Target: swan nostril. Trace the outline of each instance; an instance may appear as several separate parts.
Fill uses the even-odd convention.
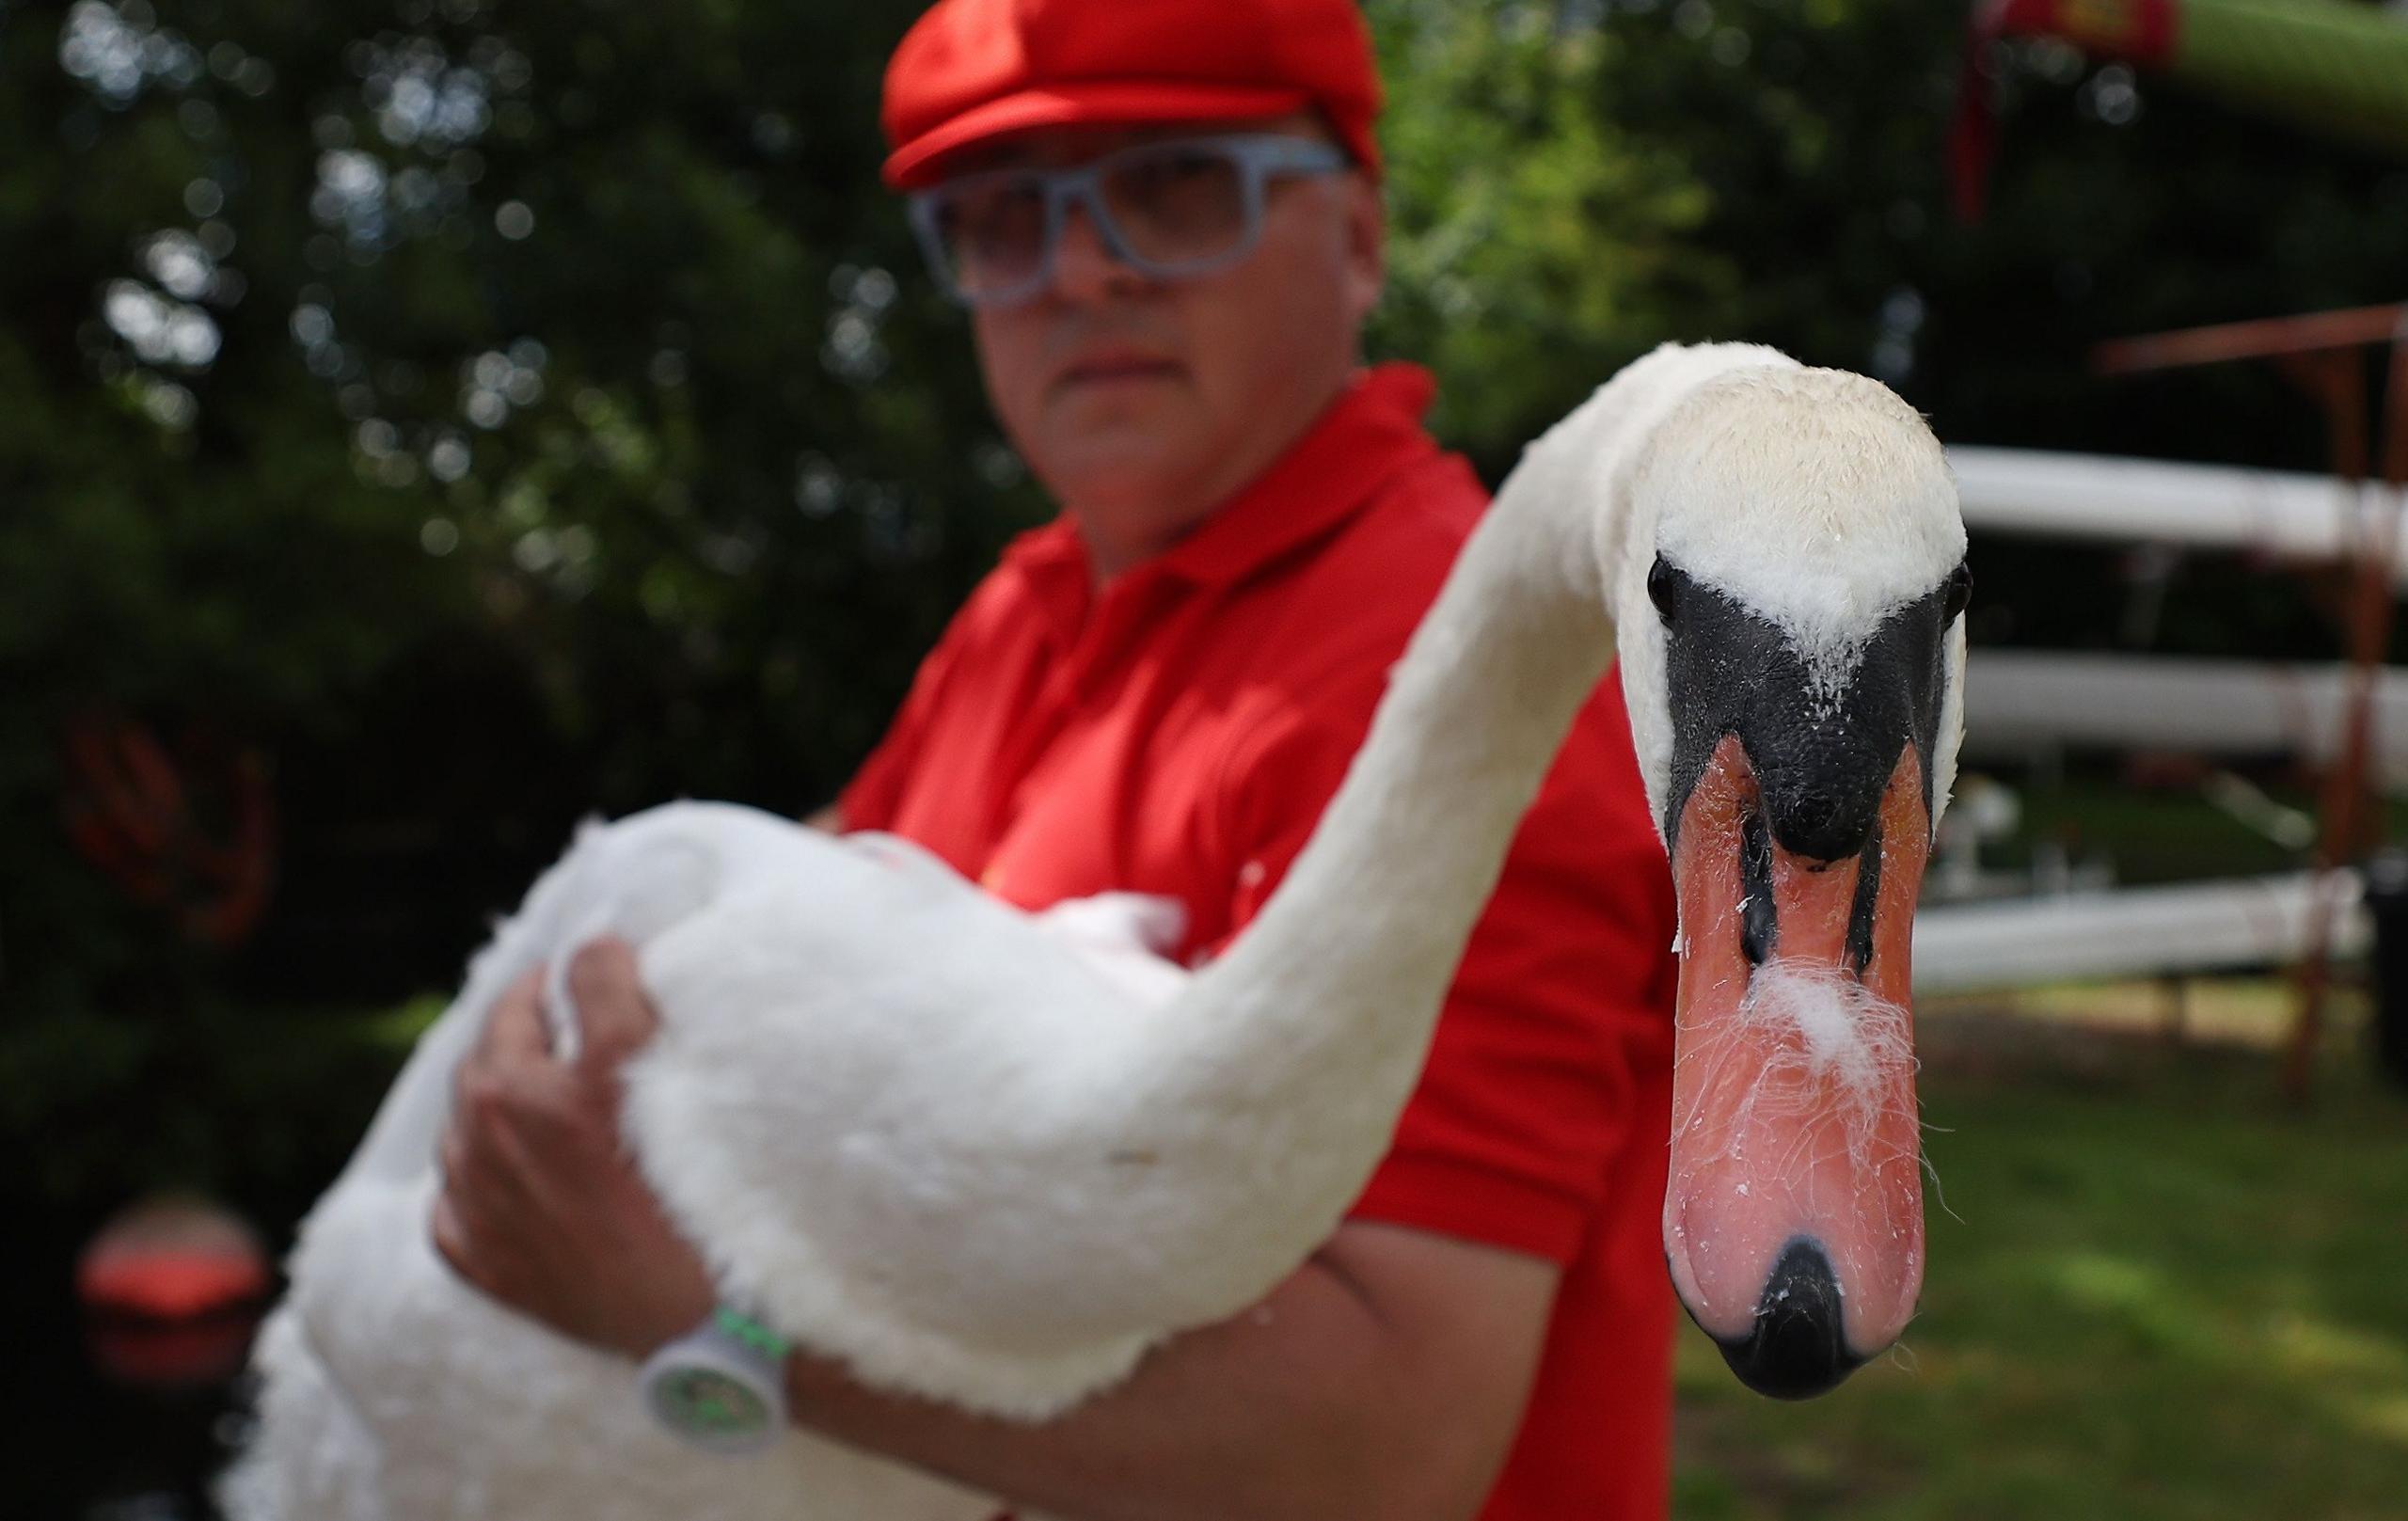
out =
[[[1741,908],[1740,948],[1751,967],[1763,965],[1772,955],[1778,941],[1777,907],[1772,891],[1772,858],[1770,831],[1761,812],[1751,808],[1742,819],[1740,846],[1743,900]]]
[[[1864,1360],[1848,1351],[1843,1331],[1843,1294],[1823,1246],[1811,1237],[1799,1236],[1787,1243],[1773,1267],[1758,1303],[1753,1327],[1748,1337],[1717,1341],[1729,1366],[1747,1386],[1769,1397],[1793,1400],[1807,1399],[1833,1388]]]
[[[1875,918],[1878,905],[1883,862],[1883,835],[1877,823],[1859,860],[1859,870],[1851,903],[1846,948],[1848,962],[1860,979],[1867,974],[1875,954]]]

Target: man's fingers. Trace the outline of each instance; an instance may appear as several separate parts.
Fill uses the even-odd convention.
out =
[[[569,965],[568,984],[587,1057],[615,1063],[649,1041],[657,1027],[657,1017],[642,985],[635,951],[624,939],[608,935],[589,943],[576,953]]]
[[[465,1136],[456,1122],[446,1129],[438,1149],[438,1162],[443,1183],[443,1193],[447,1195],[465,1180],[469,1156]]]
[[[506,1301],[511,1273],[503,1263],[495,1260],[491,1246],[466,1228],[465,1217],[448,1196],[438,1196],[430,1216],[429,1234],[438,1255],[461,1280],[490,1297]]]
[[[548,1058],[551,1049],[550,1030],[544,1017],[542,995],[546,969],[539,964],[515,979],[496,1002],[489,1013],[473,1061],[508,1067],[533,1058]]]
[[[452,1269],[464,1278],[472,1278],[467,1239],[458,1212],[447,1194],[438,1193],[430,1218],[430,1234],[436,1251]]]

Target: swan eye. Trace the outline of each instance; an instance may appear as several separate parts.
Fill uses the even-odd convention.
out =
[[[1968,563],[1960,562],[1946,584],[1944,602],[1943,627],[1953,625],[1965,611],[1970,600],[1972,586],[1972,574]]]
[[[1662,622],[1669,626],[1673,618],[1676,589],[1673,573],[1666,562],[1659,555],[1652,565],[1647,578],[1647,593]]]

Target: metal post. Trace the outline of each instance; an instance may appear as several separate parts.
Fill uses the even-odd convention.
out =
[[[2329,949],[2345,883],[2341,872],[2366,848],[2368,775],[2374,741],[2374,698],[2390,635],[2400,517],[2408,503],[2400,489],[2408,483],[2408,304],[2257,321],[2121,340],[2095,349],[2093,361],[2101,373],[2128,373],[2246,358],[2271,358],[2320,403],[2325,414],[2333,471],[2348,484],[2353,531],[2345,612],[2348,668],[2342,742],[2323,783],[2316,890],[2311,901],[2307,946],[2296,969],[2294,1020],[2282,1073],[2283,1092],[2296,1104],[2308,1101],[2330,976]],[[2366,368],[2360,349],[2389,345],[2382,446],[2383,495],[2369,509],[2367,482],[2369,464]]]
[[[2286,356],[2282,367],[2323,405],[2335,473],[2345,483],[2353,527],[2353,576],[2346,613],[2349,649],[2341,745],[2324,781],[2316,863],[2318,871],[2306,942],[2294,976],[2294,1016],[2280,1085],[2293,1105],[2305,1105],[2311,1098],[2315,1053],[2321,1039],[2324,1003],[2330,982],[2330,943],[2341,906],[2342,870],[2361,852],[2361,806],[2372,734],[2374,689],[2388,635],[2390,610],[2389,572],[2395,551],[2395,515],[2384,502],[2369,523],[2365,486],[2368,463],[2365,368],[2362,356],[2354,349]]]

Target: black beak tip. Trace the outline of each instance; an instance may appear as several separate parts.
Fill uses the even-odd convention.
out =
[[[1789,1242],[1770,1271],[1750,1336],[1717,1342],[1726,1361],[1742,1383],[1761,1394],[1776,1399],[1803,1400],[1826,1393],[1866,1360],[1849,1352],[1845,1339],[1840,1291],[1826,1252],[1817,1242],[1802,1236]]]

